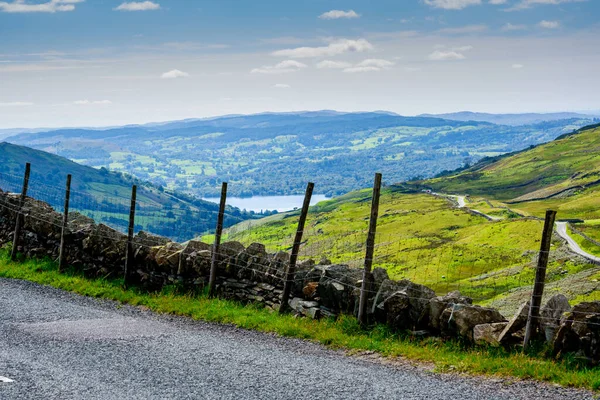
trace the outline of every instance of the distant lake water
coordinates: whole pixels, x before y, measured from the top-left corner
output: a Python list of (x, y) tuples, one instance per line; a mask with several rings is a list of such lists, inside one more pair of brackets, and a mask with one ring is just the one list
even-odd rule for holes
[[(276, 210), (279, 212), (287, 211), (302, 207), (304, 199), (304, 195), (288, 195), (284, 196), (254, 196), (249, 198), (229, 197), (227, 199), (227, 204), (239, 208), (243, 210), (259, 212), (262, 210)], [(311, 200), (311, 206), (321, 201), (330, 199), (324, 195), (313, 194)], [(204, 200), (216, 203), (219, 203), (220, 199), (218, 198), (202, 198)]]

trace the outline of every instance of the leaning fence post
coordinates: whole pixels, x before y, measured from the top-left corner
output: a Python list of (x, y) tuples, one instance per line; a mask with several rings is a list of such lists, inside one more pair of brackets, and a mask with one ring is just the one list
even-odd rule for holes
[(374, 183), (372, 197), (370, 221), (366, 245), (366, 251), (362, 281), (361, 286), (358, 316), (359, 323), (362, 325), (366, 325), (366, 313), (368, 294), (368, 288), (367, 286), (369, 281), (373, 259), (375, 239), (378, 215), (380, 194), (382, 177), (382, 173), (376, 173)]
[(61, 234), (61, 238), (59, 252), (59, 272), (64, 271), (65, 255), (64, 249), (65, 243), (65, 236), (67, 228), (68, 220), (69, 209), (71, 181), (72, 176), (69, 173), (67, 176), (65, 197), (63, 218), (62, 225)]
[(289, 298), (294, 281), (295, 269), (303, 234), (306, 220), (315, 183), (309, 182), (306, 189), (304, 201), (299, 220), (296, 234), (292, 249), (289, 265), (287, 267), (285, 277), (284, 287), (280, 306), (279, 313), (282, 314), (287, 310)]
[(549, 209), (546, 213), (538, 261), (533, 292), (531, 298), (528, 317), (523, 344), (523, 350), (526, 350), (531, 337), (536, 330), (539, 324), (539, 311), (544, 290), (546, 271), (554, 226), (555, 219), (557, 212)]
[(21, 229), (22, 221), (22, 209), (24, 205), (27, 194), (28, 187), (30, 174), (30, 163), (26, 163), (23, 185), (20, 199), (16, 217), (15, 228), (13, 240), (13, 244), (11, 252), (11, 260), (16, 261), (18, 243)]
[(124, 271), (124, 285), (127, 286), (129, 281), (130, 270), (132, 266), (133, 254), (133, 244), (134, 226), (135, 216), (136, 198), (137, 186), (133, 184), (132, 189), (131, 200), (129, 220), (128, 235), (126, 251), (126, 257)]
[(215, 235), (215, 239), (213, 245), (213, 251), (211, 261), (211, 265), (209, 281), (209, 291), (208, 293), (210, 297), (214, 296), (216, 280), (217, 268), (221, 238), (223, 227), (223, 221), (226, 203), (227, 189), (227, 183), (223, 181), (222, 186), (220, 201), (219, 210)]

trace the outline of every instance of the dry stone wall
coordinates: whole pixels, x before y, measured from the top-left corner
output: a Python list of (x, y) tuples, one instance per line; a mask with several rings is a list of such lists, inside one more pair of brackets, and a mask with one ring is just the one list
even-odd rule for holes
[[(529, 305), (525, 303), (516, 315), (508, 319), (494, 309), (473, 305), (472, 300), (456, 291), (439, 297), (430, 288), (405, 280), (390, 280), (385, 269), (375, 268), (368, 278), (368, 321), (388, 324), (393, 330), (410, 331), (418, 335), (436, 335), (444, 337), (460, 337), (467, 341), (495, 345), (513, 345), (521, 342)], [(222, 243), (217, 259), (217, 292), (221, 297), (246, 302), (258, 302), (274, 310), (279, 309), (285, 273), (290, 257), (287, 252), (269, 253), (261, 243), (253, 243), (247, 247), (238, 242)], [(211, 267), (212, 245), (193, 240), (182, 244), (144, 232), (139, 232), (134, 239), (134, 259), (132, 269), (132, 282), (152, 292), (169, 285), (177, 285), (189, 289), (201, 289), (207, 284)], [(317, 264), (312, 260), (305, 260), (297, 266), (289, 305), (296, 313), (310, 318), (335, 317), (340, 314), (357, 314), (363, 271), (341, 264), (332, 264), (324, 258)], [(124, 269), (127, 237), (122, 233), (77, 213), (71, 213), (66, 236), (66, 263), (90, 277), (122, 277)], [(557, 353), (573, 352), (595, 364), (600, 363), (600, 302), (583, 303), (571, 308), (565, 296), (555, 295), (541, 310), (541, 337), (545, 337)], [(45, 203), (28, 198), (23, 209), (23, 224), (18, 251), (28, 257), (43, 257), (58, 258), (62, 216)], [(12, 242), (19, 196), (0, 191), (0, 246)]]

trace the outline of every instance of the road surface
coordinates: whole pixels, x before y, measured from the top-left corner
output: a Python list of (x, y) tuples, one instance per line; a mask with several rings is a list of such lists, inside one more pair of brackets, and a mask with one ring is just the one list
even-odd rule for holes
[(558, 235), (567, 241), (568, 246), (572, 252), (582, 256), (587, 259), (595, 263), (600, 264), (600, 258), (593, 255), (584, 251), (574, 239), (572, 239), (567, 230), (567, 222), (556, 222), (556, 231)]
[(482, 216), (487, 219), (493, 221), (498, 221), (503, 220), (503, 218), (486, 214), (478, 210), (472, 209), (466, 206), (466, 196), (452, 195), (443, 194), (435, 193), (431, 193), (434, 195), (450, 198), (454, 199), (457, 203), (459, 208), (467, 208), (471, 211)]
[(511, 383), (450, 375), (437, 375), (411, 366), (392, 366), (348, 356), (312, 343), (220, 325), (192, 321), (185, 318), (164, 316), (107, 301), (85, 298), (28, 282), (0, 279), (0, 377), (0, 399), (300, 399), (552, 399), (592, 399), (592, 393), (529, 382)]

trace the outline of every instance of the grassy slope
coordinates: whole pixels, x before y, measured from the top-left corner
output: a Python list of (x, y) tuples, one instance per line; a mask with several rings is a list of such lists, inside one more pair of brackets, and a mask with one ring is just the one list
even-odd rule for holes
[[(132, 185), (138, 185), (136, 227), (181, 241), (190, 239), (199, 233), (211, 230), (216, 224), (218, 205), (177, 193), (168, 193), (149, 183), (122, 174), (81, 165), (59, 156), (30, 148), (6, 143), (0, 143), (0, 189), (5, 191), (20, 192), (26, 161), (31, 163), (31, 175), (28, 196), (47, 202), (56, 208), (61, 208), (64, 201), (64, 186), (67, 173), (72, 175), (71, 198), (71, 211), (79, 211), (96, 220), (122, 230), (127, 226)], [(229, 207), (225, 221), (226, 227), (252, 217), (248, 214)]]
[[(456, 208), (447, 200), (424, 194), (406, 194), (398, 192), (393, 187), (383, 190), (377, 233), (374, 266), (386, 268), (391, 278), (406, 278), (429, 286), (441, 294), (457, 289), (483, 304), (492, 304), (508, 315), (521, 303), (524, 294), (530, 290), (534, 275), (534, 258), (539, 246), (542, 221), (530, 219), (509, 219), (498, 222), (491, 222)], [(366, 234), (370, 209), (370, 190), (363, 190), (321, 203), (311, 208), (303, 238), (305, 242), (301, 249), (301, 258), (328, 257), (331, 261), (347, 263), (360, 268), (364, 261)], [(556, 289), (567, 292), (571, 300), (585, 294), (587, 299), (599, 299), (600, 293), (591, 281), (593, 277), (577, 275), (595, 269), (592, 265), (571, 261), (559, 241), (553, 244), (553, 255), (548, 272), (548, 281), (553, 283)], [(228, 239), (240, 241), (246, 245), (256, 241), (265, 243), (270, 251), (287, 250), (292, 244), (297, 222), (297, 213), (292, 213), (254, 226), (244, 231), (233, 227), (228, 231)], [(581, 290), (568, 291), (574, 280), (582, 283)], [(486, 202), (476, 202), (476, 206), (481, 209)]]
[(536, 147), (507, 157), (502, 157), (494, 163), (484, 162), (458, 174), (422, 181), (417, 183), (443, 192), (487, 196), (501, 200), (541, 198), (556, 193), (569, 187), (589, 184), (600, 179), (600, 128), (592, 128)]
[[(600, 127), (592, 127), (535, 148), (480, 164), (468, 170), (444, 177), (401, 185), (383, 190), (374, 265), (386, 268), (392, 278), (407, 278), (430, 286), (440, 293), (458, 289), (483, 304), (494, 305), (508, 314), (526, 299), (530, 291), (542, 222), (534, 219), (519, 218), (519, 215), (543, 217), (546, 209), (553, 208), (559, 210), (559, 218), (600, 219), (599, 186), (575, 190), (558, 198), (507, 204), (502, 201), (517, 197), (526, 198), (531, 192), (536, 196), (545, 196), (572, 186), (582, 186), (600, 179)], [(346, 262), (358, 267), (362, 266), (369, 212), (370, 190), (362, 190), (322, 203), (312, 208), (301, 255), (305, 257), (325, 255), (335, 262)], [(554, 245), (548, 273), (548, 294), (563, 292), (573, 301), (600, 300), (599, 268), (576, 259), (557, 241)], [(255, 241), (267, 242), (273, 251), (291, 246), (297, 214), (253, 225), (250, 229), (231, 228), (230, 238), (247, 243)], [(405, 194), (407, 186), (411, 191), (428, 186), (439, 192), (470, 194), (468, 207), (503, 218), (500, 222), (491, 222), (452, 207), (446, 200), (420, 193)], [(580, 227), (593, 238), (600, 239), (600, 229), (591, 221)], [(581, 246), (591, 253), (600, 254), (598, 246), (578, 236)]]
[(124, 290), (119, 281), (89, 280), (73, 272), (59, 274), (56, 265), (49, 261), (30, 260), (23, 263), (9, 262), (7, 250), (0, 250), (0, 278), (24, 279), (70, 291), (87, 296), (110, 299), (136, 306), (147, 307), (156, 312), (176, 314), (200, 320), (230, 324), (243, 328), (275, 333), (284, 336), (311, 340), (333, 348), (347, 349), (353, 352), (374, 351), (389, 357), (401, 357), (414, 362), (432, 364), (435, 372), (467, 373), (473, 375), (482, 375), (546, 381), (563, 385), (598, 390), (600, 386), (599, 369), (590, 369), (579, 365), (570, 357), (559, 362), (545, 357), (545, 349), (530, 349), (530, 354), (523, 354), (517, 351), (508, 351), (501, 348), (476, 348), (466, 347), (455, 341), (444, 342), (434, 339), (417, 339), (393, 334), (380, 325), (367, 330), (361, 329), (354, 318), (343, 317), (335, 321), (325, 319), (318, 321), (296, 318), (290, 315), (282, 316), (254, 306), (244, 306), (235, 302), (217, 299), (208, 299), (205, 295), (179, 294), (170, 287), (156, 294), (141, 293), (135, 289)]

